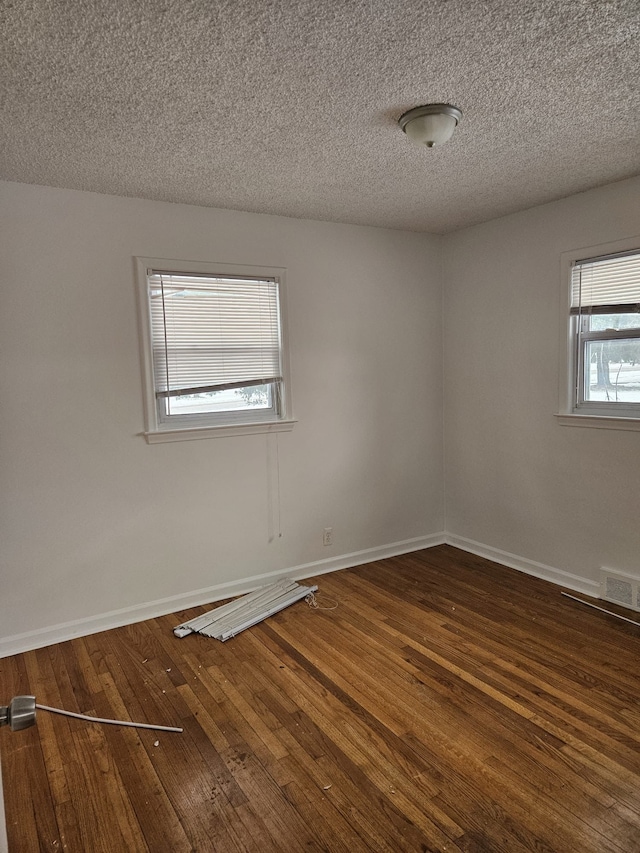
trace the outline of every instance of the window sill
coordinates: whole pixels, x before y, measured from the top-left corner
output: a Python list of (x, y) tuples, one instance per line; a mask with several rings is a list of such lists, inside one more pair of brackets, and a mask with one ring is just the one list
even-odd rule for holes
[(277, 421), (247, 424), (186, 428), (167, 430), (150, 431), (142, 433), (148, 444), (204, 439), (262, 433), (285, 432), (291, 431), (297, 420), (282, 420)]
[(630, 417), (616, 417), (600, 415), (595, 415), (569, 414), (566, 413), (562, 414), (555, 414), (559, 424), (563, 426), (583, 427), (592, 428), (631, 431), (640, 431), (640, 418)]

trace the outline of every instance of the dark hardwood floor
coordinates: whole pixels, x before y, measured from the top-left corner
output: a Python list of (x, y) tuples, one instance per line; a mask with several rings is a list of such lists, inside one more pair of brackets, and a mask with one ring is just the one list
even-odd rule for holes
[(176, 624), (210, 608), (199, 608), (0, 660), (0, 703), (18, 694), (34, 694), (38, 702), (78, 712), (184, 727), (182, 735), (91, 724), (38, 711), (37, 726), (21, 732), (0, 731), (10, 853), (132, 851), (288, 853), (292, 851), (440, 851), (476, 853), (637, 853), (640, 849), (640, 629), (561, 597), (559, 588), (446, 546), (319, 577), (320, 604), (340, 603), (336, 610), (314, 610), (300, 602), (226, 643), (193, 635), (178, 640), (171, 632)]

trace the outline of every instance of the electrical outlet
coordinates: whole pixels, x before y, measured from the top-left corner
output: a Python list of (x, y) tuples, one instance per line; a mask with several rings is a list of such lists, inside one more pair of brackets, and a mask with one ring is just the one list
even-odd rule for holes
[(332, 527), (324, 528), (323, 535), (323, 546), (329, 546), (333, 544), (333, 531)]

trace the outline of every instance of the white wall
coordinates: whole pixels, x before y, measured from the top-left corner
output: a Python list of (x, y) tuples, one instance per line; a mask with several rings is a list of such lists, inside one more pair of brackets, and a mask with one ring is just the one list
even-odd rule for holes
[[(445, 389), (446, 525), (455, 543), (545, 575), (545, 566), (557, 570), (554, 579), (592, 592), (601, 565), (640, 575), (640, 433), (567, 427), (557, 424), (560, 317), (560, 253), (640, 234), (640, 179), (631, 179), (455, 233), (445, 238)], [(563, 579), (562, 571), (574, 576)]]
[[(298, 576), (440, 541), (446, 523), (448, 542), (593, 593), (599, 566), (640, 574), (640, 434), (566, 427), (557, 424), (561, 252), (640, 234), (640, 179), (632, 179), (442, 237), (206, 209), (14, 184), (0, 184), (2, 309), (0, 313), (0, 655), (215, 597), (286, 569)], [(133, 263), (133, 255), (287, 267), (295, 430), (277, 437), (246, 436), (149, 446), (144, 442)], [(445, 490), (442, 469), (441, 247), (445, 262)], [(323, 527), (334, 527), (334, 547), (322, 547)]]
[[(1, 593), (0, 598), (0, 654), (91, 630), (105, 624), (145, 617), (144, 604), (170, 599), (150, 610), (171, 610), (176, 596), (331, 558), (335, 565), (365, 560), (387, 549), (409, 550), (443, 531), (441, 273), (440, 238), (395, 231), (289, 219), (6, 183), (0, 184), (2, 307), (0, 325), (0, 478)], [(294, 417), (299, 421), (292, 433), (192, 441), (148, 446), (144, 440), (133, 260), (133, 255), (287, 267)], [(333, 526), (334, 547), (322, 547), (322, 528)], [(282, 537), (274, 536), (279, 514)]]

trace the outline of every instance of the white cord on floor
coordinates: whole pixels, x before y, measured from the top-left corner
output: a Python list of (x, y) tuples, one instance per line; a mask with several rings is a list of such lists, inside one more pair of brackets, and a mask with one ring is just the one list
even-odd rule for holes
[(110, 724), (161, 731), (182, 733), (184, 728), (176, 727), (171, 727), (117, 720), (99, 718), (63, 710), (36, 703), (36, 708), (58, 714), (95, 723)]
[(334, 602), (333, 606), (323, 606), (318, 603), (317, 597), (314, 592), (310, 592), (304, 599), (308, 604), (310, 608), (320, 610), (335, 610), (338, 606), (338, 602), (332, 599), (327, 599)]

